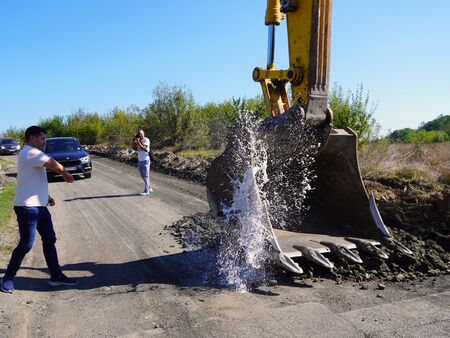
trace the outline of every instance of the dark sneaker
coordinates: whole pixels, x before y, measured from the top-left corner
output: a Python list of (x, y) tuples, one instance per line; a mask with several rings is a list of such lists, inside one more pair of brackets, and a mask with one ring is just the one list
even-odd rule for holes
[(10, 279), (6, 279), (2, 278), (1, 280), (0, 278), (0, 287), (1, 291), (8, 293), (12, 293), (14, 290), (13, 281)]
[(76, 279), (67, 277), (67, 276), (63, 274), (57, 278), (51, 278), (48, 283), (49, 285), (53, 287), (60, 286), (72, 286), (77, 285), (78, 281)]

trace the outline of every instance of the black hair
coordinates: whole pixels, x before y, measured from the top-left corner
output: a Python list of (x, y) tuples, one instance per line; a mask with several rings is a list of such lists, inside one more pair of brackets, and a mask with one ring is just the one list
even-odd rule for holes
[(37, 126), (31, 126), (27, 128), (25, 132), (25, 141), (27, 141), (29, 140), (31, 136), (38, 136), (42, 133), (47, 134), (47, 131), (41, 127)]

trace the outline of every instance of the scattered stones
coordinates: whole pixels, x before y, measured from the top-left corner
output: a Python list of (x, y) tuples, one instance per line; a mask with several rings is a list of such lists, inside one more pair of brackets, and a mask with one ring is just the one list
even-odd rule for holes
[(429, 271), (428, 269), (427, 275), (430, 276), (436, 276), (440, 275), (440, 271), (435, 269), (430, 269)]
[(276, 279), (272, 279), (268, 281), (267, 284), (269, 286), (276, 286), (278, 285), (278, 281)]
[(384, 284), (380, 283), (377, 285), (377, 286), (379, 290), (384, 290), (386, 287)]
[(401, 273), (399, 275), (398, 273), (395, 277), (395, 281), (399, 282), (403, 282), (405, 280), (405, 276)]

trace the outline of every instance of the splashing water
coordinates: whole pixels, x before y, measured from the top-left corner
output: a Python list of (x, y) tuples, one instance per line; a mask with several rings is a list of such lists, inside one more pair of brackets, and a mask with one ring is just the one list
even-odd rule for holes
[(247, 115), (241, 115), (238, 129), (234, 131), (233, 149), (230, 170), (240, 171), (242, 175), (234, 175), (238, 179), (231, 179), (233, 187), (233, 197), (231, 205), (223, 209), (228, 230), (226, 235), (220, 238), (217, 260), (222, 283), (240, 290), (262, 283), (267, 278), (266, 263), (272, 260), (273, 251), (270, 250), (270, 243), (274, 243), (273, 224), (278, 228), (290, 228), (293, 214), (298, 224), (307, 208), (305, 200), (314, 180), (312, 167), (317, 149), (317, 143), (304, 123), (291, 123), (279, 128), (268, 131), (261, 127), (261, 123), (252, 119)]
[(255, 124), (243, 117), (241, 127), (245, 129), (246, 138), (241, 138), (237, 140), (236, 160), (241, 164), (248, 166), (241, 180), (233, 181), (234, 188), (233, 201), (230, 207), (224, 209), (226, 224), (232, 229), (226, 237), (222, 237), (218, 252), (218, 260), (219, 273), (222, 278), (222, 283), (245, 292), (248, 287), (261, 282), (265, 279), (265, 272), (264, 263), (270, 258), (267, 248), (267, 240), (271, 234), (270, 225), (266, 208), (265, 195), (261, 188), (268, 181), (267, 172), (267, 153), (265, 143), (257, 136)]

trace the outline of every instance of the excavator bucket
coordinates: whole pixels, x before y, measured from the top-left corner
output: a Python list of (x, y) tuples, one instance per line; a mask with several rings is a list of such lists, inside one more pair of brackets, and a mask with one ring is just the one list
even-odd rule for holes
[[(327, 268), (333, 268), (332, 256), (354, 263), (363, 263), (359, 252), (388, 260), (388, 255), (381, 249), (383, 245), (406, 254), (413, 253), (394, 239), (382, 220), (373, 197), (368, 195), (360, 174), (357, 155), (357, 135), (350, 129), (332, 129), (332, 112), (327, 108), (328, 92), (332, 0), (267, 0), (265, 23), (269, 28), (269, 42), (267, 68), (254, 68), (253, 79), (260, 83), (267, 107), (268, 117), (256, 128), (250, 128), (245, 123), (237, 124), (233, 130), (225, 151), (211, 163), (207, 177), (207, 197), (213, 216), (223, 216), (231, 211), (247, 213), (256, 210), (258, 214), (258, 224), (264, 227), (274, 253), (274, 259), (280, 266), (295, 273), (303, 273), (295, 258), (300, 257)], [(287, 24), (290, 68), (286, 70), (275, 70), (274, 59), (275, 29), (286, 16)], [(237, 192), (245, 183), (247, 203), (242, 203), (242, 192), (239, 196), (242, 211), (233, 208)], [(291, 86), (292, 102), (290, 104), (285, 86), (288, 82)], [(304, 177), (309, 174), (313, 178), (305, 185)], [(309, 182), (314, 186), (309, 189)]]
[[(258, 211), (259, 223), (266, 228), (267, 238), (273, 248), (275, 261), (281, 266), (294, 273), (302, 273), (302, 269), (293, 258), (300, 257), (331, 270), (335, 266), (329, 256), (335, 256), (352, 263), (363, 263), (358, 251), (387, 260), (388, 256), (379, 246), (383, 245), (406, 254), (412, 254), (409, 250), (392, 238), (379, 213), (374, 198), (368, 195), (361, 178), (357, 156), (357, 135), (350, 129), (332, 129), (326, 144), (314, 155), (314, 160), (309, 168), (316, 176), (314, 187), (303, 201), (309, 208), (300, 208), (295, 199), (295, 190), (303, 190), (298, 173), (304, 173), (306, 169), (301, 167), (301, 161), (292, 161), (296, 167), (282, 165), (300, 153), (300, 158), (305, 155), (298, 147), (304, 147), (317, 141), (317, 136), (309, 135), (312, 139), (307, 142), (303, 139), (295, 139), (291, 137), (295, 129), (304, 134), (305, 123), (301, 123), (302, 114), (293, 114), (282, 124), (274, 125), (266, 121), (255, 132), (249, 132), (246, 127), (236, 127), (224, 152), (212, 162), (207, 175), (207, 194), (212, 213), (216, 216), (223, 216), (229, 209), (235, 212), (249, 212), (249, 210), (236, 210), (233, 206), (237, 190), (244, 183), (251, 188), (246, 190), (248, 202), (239, 204)], [(261, 184), (261, 169), (255, 169), (255, 161), (250, 139), (256, 139), (264, 142), (265, 156), (267, 160), (266, 170), (267, 182)], [(283, 211), (271, 213), (275, 208), (270, 207), (281, 202)], [(278, 182), (288, 189), (277, 187)], [(284, 179), (283, 183), (278, 179), (281, 175)]]

